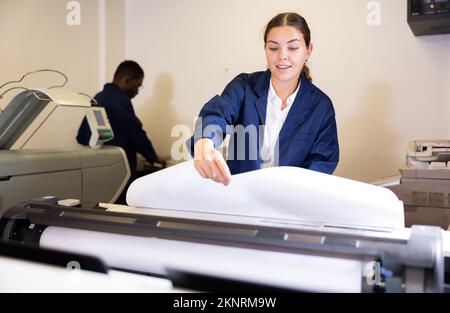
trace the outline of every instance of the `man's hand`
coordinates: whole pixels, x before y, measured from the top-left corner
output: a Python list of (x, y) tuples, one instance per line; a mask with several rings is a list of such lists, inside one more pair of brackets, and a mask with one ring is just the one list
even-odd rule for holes
[(160, 164), (162, 168), (166, 168), (167, 167), (167, 163), (166, 160), (162, 159), (161, 157), (157, 156), (157, 158), (155, 162)]
[(216, 182), (221, 183), (225, 185), (229, 184), (231, 178), (231, 174), (225, 160), (220, 152), (214, 148), (214, 144), (212, 140), (207, 138), (204, 138), (197, 141), (194, 146), (194, 165), (196, 169), (203, 178), (210, 178)]

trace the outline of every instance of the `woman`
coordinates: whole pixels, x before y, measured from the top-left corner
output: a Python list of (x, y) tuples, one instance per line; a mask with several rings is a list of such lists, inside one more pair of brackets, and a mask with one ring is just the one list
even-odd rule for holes
[[(308, 68), (305, 64), (310, 57), (313, 49), (309, 27), (303, 17), (295, 13), (281, 13), (274, 17), (267, 25), (264, 36), (264, 46), (268, 67), (267, 71), (248, 74), (240, 74), (227, 85), (221, 96), (215, 96), (201, 110), (194, 135), (190, 140), (189, 144), (195, 160), (194, 165), (201, 176), (228, 185), (231, 175), (273, 166), (295, 166), (330, 174), (335, 170), (339, 159), (339, 150), (334, 109), (330, 98), (313, 84)], [(219, 147), (227, 133), (231, 135), (227, 163), (216, 148)]]

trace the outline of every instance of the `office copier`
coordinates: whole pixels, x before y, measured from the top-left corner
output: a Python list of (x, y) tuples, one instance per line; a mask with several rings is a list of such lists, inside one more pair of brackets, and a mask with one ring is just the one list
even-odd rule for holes
[(401, 177), (399, 182), (388, 187), (391, 190), (396, 194), (399, 199), (403, 201), (405, 208), (405, 219), (407, 227), (416, 224), (435, 225), (447, 230), (450, 226), (450, 169), (449, 165), (450, 157), (450, 141), (446, 140), (416, 140), (409, 143), (406, 155), (406, 164), (399, 169)]
[[(0, 94), (0, 100), (9, 90), (24, 89), (12, 99), (0, 115), (0, 214), (15, 203), (49, 194), (61, 197), (89, 201), (114, 202), (120, 194), (126, 184), (130, 174), (125, 153), (120, 148), (101, 146), (104, 142), (112, 138), (113, 134), (103, 108), (95, 106), (95, 101), (88, 96), (62, 89), (63, 85), (42, 89), (30, 89), (16, 85), (32, 72), (24, 75), (21, 80), (9, 82), (1, 86), (0, 91), (7, 90)], [(93, 139), (89, 148), (76, 144), (75, 137), (81, 121), (86, 115), (91, 124)], [(12, 83), (14, 87), (6, 90)], [(69, 144), (72, 140), (75, 144)]]

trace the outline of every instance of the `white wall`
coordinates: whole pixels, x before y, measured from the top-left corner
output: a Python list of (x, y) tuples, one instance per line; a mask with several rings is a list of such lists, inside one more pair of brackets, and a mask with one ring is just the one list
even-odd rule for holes
[[(39, 69), (48, 68), (60, 70), (68, 76), (69, 82), (65, 88), (70, 90), (83, 92), (94, 96), (105, 82), (111, 81), (114, 72), (117, 66), (125, 57), (125, 39), (124, 4), (123, 0), (80, 0), (81, 25), (71, 26), (67, 24), (67, 17), (72, 10), (67, 8), (68, 0), (0, 0), (0, 37), (2, 41), (0, 48), (0, 85), (7, 81), (19, 79), (23, 74)], [(22, 85), (28, 87), (45, 87), (63, 82), (62, 78), (54, 74), (42, 73), (27, 77)], [(4, 99), (0, 99), (0, 108), (4, 108), (19, 91), (7, 93)], [(75, 139), (73, 135), (67, 141), (67, 146), (77, 146)], [(66, 127), (69, 121), (61, 121), (60, 127)], [(78, 122), (74, 127), (78, 129)]]
[[(96, 91), (98, 82), (98, 33), (97, 29), (98, 15), (97, 1), (80, 0), (81, 8), (81, 26), (69, 26), (66, 22), (66, 17), (69, 12), (66, 8), (67, 1), (61, 0), (1, 0), (0, 5), (0, 37), (2, 42), (0, 46), (0, 60), (1, 64), (0, 83), (19, 78), (24, 73), (43, 68), (51, 68), (60, 70), (65, 73), (69, 78), (68, 88), (92, 94)], [(61, 82), (61, 78), (50, 74), (39, 74), (39, 77), (31, 78), (25, 82), (29, 86), (45, 87), (49, 84)], [(7, 103), (1, 100), (0, 106), (4, 107)]]
[[(450, 138), (450, 57), (450, 35), (414, 37), (406, 22), (406, 1), (379, 0), (382, 7), (382, 26), (367, 26), (366, 0), (331, 1), (291, 0), (280, 1), (258, 0), (105, 0), (104, 22), (100, 18), (99, 5), (103, 0), (79, 1), (82, 8), (82, 25), (70, 27), (66, 24), (67, 0), (1, 0), (0, 5), (0, 65), (0, 83), (17, 78), (23, 73), (40, 68), (55, 68), (64, 71), (70, 78), (68, 89), (95, 94), (105, 81), (110, 81), (117, 64), (125, 58), (137, 60), (146, 70), (144, 89), (135, 100), (136, 109), (157, 149), (162, 155), (169, 155), (171, 144), (177, 139), (169, 137), (172, 127), (180, 123), (192, 126), (195, 117), (203, 104), (214, 95), (222, 91), (227, 82), (240, 72), (250, 72), (265, 69), (262, 38), (265, 25), (272, 16), (283, 11), (296, 11), (305, 16), (310, 24), (315, 48), (311, 63), (315, 83), (333, 99), (336, 110), (341, 148), (341, 160), (336, 175), (369, 181), (382, 176), (394, 174), (403, 163), (407, 141), (419, 138)], [(27, 84), (45, 86), (55, 81), (54, 75), (42, 74)], [(0, 107), (4, 107), (9, 99), (2, 99)], [(102, 55), (99, 46), (103, 41), (105, 46)]]
[[(447, 125), (447, 131), (446, 138), (450, 137), (450, 123), (447, 122), (450, 121), (450, 57), (446, 56), (443, 61), (443, 62), (442, 66), (446, 69), (443, 70), (446, 72), (445, 86), (443, 92), (446, 93), (446, 98), (444, 101), (447, 112), (444, 123), (448, 124)], [(445, 51), (450, 51), (450, 35), (446, 36), (439, 36), (443, 38), (444, 38), (446, 45)]]
[(214, 95), (221, 92), (226, 84), (238, 73), (265, 70), (262, 38), (265, 25), (272, 16), (283, 11), (297, 11), (309, 21), (315, 46), (311, 66), (315, 83), (333, 99), (336, 111), (341, 149), (341, 160), (336, 175), (368, 181), (384, 176), (395, 174), (404, 161), (407, 141), (421, 138), (444, 138), (450, 135), (447, 119), (450, 115), (449, 78), (450, 55), (449, 50), (450, 35), (414, 37), (406, 21), (406, 1), (380, 0), (382, 16), (381, 26), (369, 26), (366, 21), (368, 1), (359, 0), (333, 1), (290, 0), (280, 1), (258, 0), (184, 0), (129, 0), (125, 2), (126, 12), (126, 57), (141, 62), (146, 72), (145, 88), (135, 101), (137, 110), (158, 150), (165, 155), (170, 154), (170, 145), (177, 139), (169, 137), (173, 124), (182, 123), (192, 126), (193, 120), (203, 104)]
[(110, 82), (118, 65), (125, 59), (125, 5), (123, 0), (104, 0), (105, 4), (105, 60), (106, 69), (105, 75), (106, 81), (100, 83)]
[[(81, 26), (69, 26), (66, 21), (67, 14), (71, 13), (65, 7), (69, 1), (59, 0), (1, 0), (0, 5), (0, 36), (1, 40), (0, 51), (0, 85), (11, 80), (17, 80), (25, 73), (40, 69), (53, 69), (60, 70), (68, 76), (69, 81), (65, 88), (75, 91), (79, 91), (93, 95), (97, 91), (99, 75), (98, 38), (98, 6), (97, 1), (80, 0), (81, 8)], [(65, 80), (56, 74), (40, 73), (25, 79), (22, 86), (43, 88), (61, 83)], [(4, 108), (13, 96), (20, 92), (19, 90), (7, 94), (4, 99), (0, 99), (0, 108)], [(68, 138), (68, 146), (76, 144), (75, 138)], [(60, 127), (67, 126), (68, 121), (61, 121)]]

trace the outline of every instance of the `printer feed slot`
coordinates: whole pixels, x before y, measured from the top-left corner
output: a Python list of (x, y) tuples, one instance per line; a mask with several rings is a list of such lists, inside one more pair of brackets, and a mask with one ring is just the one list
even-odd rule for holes
[(240, 280), (236, 280), (209, 275), (184, 271), (179, 270), (169, 269), (168, 271), (168, 277), (174, 286), (176, 287), (203, 292), (234, 293), (247, 293), (250, 289), (252, 293), (263, 293), (270, 294), (268, 293), (300, 292), (297, 290), (293, 290), (284, 288), (247, 282)]

